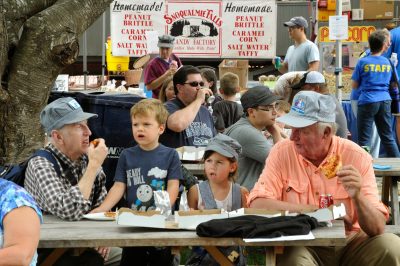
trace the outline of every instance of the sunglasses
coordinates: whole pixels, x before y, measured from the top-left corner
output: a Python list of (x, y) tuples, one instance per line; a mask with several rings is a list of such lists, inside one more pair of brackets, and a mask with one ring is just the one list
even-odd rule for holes
[(182, 84), (187, 84), (191, 86), (192, 87), (196, 87), (200, 86), (200, 87), (204, 86), (204, 82), (202, 81), (200, 82), (195, 81), (191, 82), (187, 82)]

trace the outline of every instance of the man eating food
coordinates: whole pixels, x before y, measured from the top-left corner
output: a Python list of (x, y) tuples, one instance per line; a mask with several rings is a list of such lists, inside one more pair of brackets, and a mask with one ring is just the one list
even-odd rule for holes
[[(300, 91), (294, 98), (290, 112), (276, 120), (293, 128), (290, 140), (284, 140), (276, 144), (272, 149), (266, 161), (265, 167), (258, 181), (249, 195), (249, 205), (253, 208), (263, 208), (271, 210), (288, 210), (294, 212), (310, 212), (318, 209), (320, 195), (332, 194), (334, 204), (344, 203), (346, 209), (345, 224), (347, 239), (347, 245), (341, 248), (327, 247), (285, 247), (283, 254), (277, 257), (278, 265), (399, 265), (400, 257), (400, 251), (397, 247), (400, 243), (400, 239), (396, 235), (384, 233), (385, 225), (389, 215), (386, 207), (379, 201), (377, 187), (372, 166), (372, 157), (354, 142), (335, 136), (336, 125), (335, 120), (335, 105), (330, 96), (311, 91)], [(324, 169), (329, 169), (329, 177)]]

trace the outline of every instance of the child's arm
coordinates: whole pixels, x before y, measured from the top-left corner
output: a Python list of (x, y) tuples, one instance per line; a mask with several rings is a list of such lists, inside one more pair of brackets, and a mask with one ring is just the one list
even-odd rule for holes
[(241, 196), (242, 208), (247, 208), (248, 206), (247, 201), (249, 194), (249, 190), (248, 192), (247, 188), (241, 186), (240, 188), (241, 190)]
[(197, 210), (198, 208), (198, 192), (197, 185), (194, 185), (189, 189), (187, 197), (188, 199), (188, 204), (190, 209)]
[(110, 210), (110, 209), (116, 205), (123, 196), (126, 190), (126, 185), (125, 183), (116, 181), (108, 193), (105, 199), (102, 204), (98, 207), (92, 210), (91, 213), (101, 212), (105, 212)]
[(176, 200), (179, 192), (179, 180), (177, 179), (173, 180), (168, 180), (167, 187), (167, 191), (169, 195), (170, 201), (171, 206), (174, 206)]

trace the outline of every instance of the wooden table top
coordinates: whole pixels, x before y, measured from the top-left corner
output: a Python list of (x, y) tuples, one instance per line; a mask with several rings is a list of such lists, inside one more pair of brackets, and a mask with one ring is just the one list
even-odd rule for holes
[(400, 158), (375, 158), (373, 161), (374, 164), (383, 165), (390, 165), (391, 167), (390, 169), (386, 170), (380, 170), (374, 169), (375, 175), (378, 176), (400, 176)]
[(319, 228), (312, 231), (316, 239), (312, 240), (286, 241), (253, 243), (246, 243), (240, 238), (214, 238), (198, 237), (195, 231), (154, 229), (120, 226), (112, 221), (92, 221), (86, 220), (70, 222), (62, 220), (53, 216), (45, 215), (41, 230), (39, 248), (67, 248), (71, 247), (126, 246), (228, 246), (232, 245), (255, 246), (344, 246), (346, 241), (344, 226), (343, 221), (334, 221), (334, 226), (330, 228), (326, 227)]

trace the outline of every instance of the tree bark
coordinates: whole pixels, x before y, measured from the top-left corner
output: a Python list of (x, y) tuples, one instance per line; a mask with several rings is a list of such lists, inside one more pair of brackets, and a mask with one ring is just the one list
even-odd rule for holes
[[(23, 161), (36, 149), (43, 145), (44, 134), (39, 121), (40, 112), (46, 104), (53, 84), (58, 75), (66, 66), (74, 63), (79, 53), (78, 38), (108, 7), (112, 0), (83, 0), (33, 1), (25, 0), (24, 11), (19, 13), (13, 11), (10, 19), (6, 16), (7, 21), (21, 21), (22, 15), (31, 15), (23, 24), (23, 30), (20, 39), (7, 42), (10, 62), (1, 73), (5, 79), (3, 94), (7, 94), (0, 110), (0, 121), (2, 126), (0, 130), (0, 163), (14, 163)], [(15, 38), (16, 27), (9, 26), (8, 33)], [(10, 49), (15, 43), (15, 49), (10, 54)], [(5, 2), (20, 2), (22, 1), (9, 0)], [(0, 31), (0, 42), (4, 41)], [(50, 3), (47, 7), (44, 3)]]

